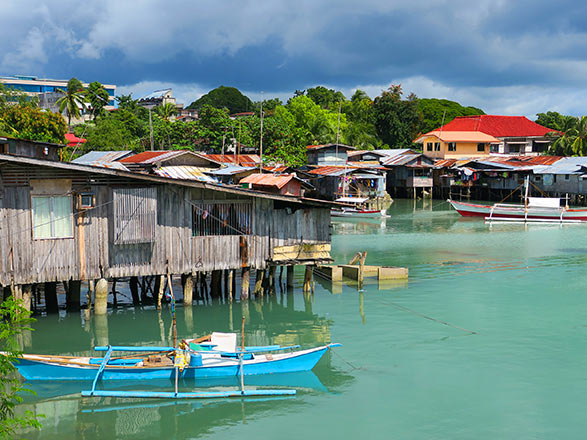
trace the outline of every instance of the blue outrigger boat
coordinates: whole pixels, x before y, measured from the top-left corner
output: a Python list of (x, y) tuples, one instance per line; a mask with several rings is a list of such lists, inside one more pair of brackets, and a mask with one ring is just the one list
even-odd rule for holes
[[(304, 350), (295, 350), (300, 346), (261, 346), (238, 348), (230, 342), (231, 337), (235, 340), (237, 335), (218, 333), (219, 342), (213, 340), (209, 343), (196, 343), (184, 341), (183, 348), (118, 346), (95, 347), (95, 351), (106, 352), (103, 358), (23, 354), (15, 365), (22, 376), (28, 381), (58, 381), (67, 380), (92, 382), (91, 390), (82, 391), (82, 396), (151, 398), (202, 398), (294, 395), (296, 390), (266, 389), (245, 390), (243, 376), (309, 371), (314, 367), (328, 349), (342, 345), (335, 343)], [(175, 380), (176, 385), (175, 392), (131, 391), (119, 391), (97, 390), (96, 386), (99, 381), (145, 381), (162, 379)], [(241, 389), (233, 391), (178, 392), (178, 380), (219, 378), (241, 376)], [(113, 358), (115, 352), (133, 353)], [(229, 340), (227, 347), (226, 336)]]

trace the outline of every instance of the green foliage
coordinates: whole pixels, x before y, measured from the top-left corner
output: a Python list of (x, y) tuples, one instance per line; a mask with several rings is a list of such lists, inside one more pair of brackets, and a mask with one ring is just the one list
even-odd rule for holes
[(8, 105), (4, 109), (0, 109), (0, 135), (8, 136), (23, 139), (62, 144), (65, 140), (64, 138), (67, 128), (63, 117), (59, 114), (41, 110), (28, 105)]
[(108, 93), (100, 82), (95, 81), (90, 83), (85, 93), (85, 96), (89, 104), (92, 116), (93, 119), (104, 114), (104, 107), (108, 104), (109, 98)]
[(254, 105), (250, 99), (244, 95), (237, 89), (232, 87), (221, 86), (215, 89), (214, 89), (189, 105), (187, 109), (201, 109), (206, 105), (220, 109), (224, 108), (228, 109), (229, 114), (251, 111), (254, 109)]
[(466, 116), (481, 115), (485, 114), (481, 109), (473, 107), (465, 107), (454, 101), (443, 99), (430, 98), (426, 99), (418, 99), (418, 111), (422, 118), (422, 123), (419, 130), (424, 133), (431, 131), (439, 127), (452, 121), (455, 117), (462, 116)]
[(557, 112), (551, 111), (546, 112), (548, 113), (538, 113), (537, 118), (535, 122), (545, 127), (550, 128), (554, 131), (558, 131), (565, 132), (568, 130), (573, 128), (576, 124), (577, 118), (573, 116), (563, 115)]
[(85, 127), (85, 137), (87, 141), (83, 146), (84, 151), (101, 150), (101, 151), (124, 150), (137, 148), (132, 141), (132, 135), (127, 125), (122, 120), (112, 117), (102, 118), (95, 124), (87, 124)]
[(35, 320), (30, 317), (30, 313), (17, 301), (10, 297), (0, 304), (0, 345), (3, 353), (0, 357), (0, 410), (0, 438), (13, 438), (17, 430), (32, 427), (40, 430), (41, 425), (33, 413), (29, 411), (19, 415), (15, 415), (15, 408), (17, 404), (22, 402), (22, 393), (34, 393), (23, 385), (16, 374), (16, 369), (13, 364), (22, 353), (19, 348), (18, 337), (23, 331), (31, 331), (30, 324)]
[(563, 133), (557, 132), (552, 132), (550, 136), (554, 141), (549, 149), (548, 154), (567, 156), (587, 156), (587, 116), (575, 117), (558, 115), (563, 117), (559, 119), (560, 127), (565, 129)]
[(327, 109), (338, 110), (338, 104), (346, 99), (342, 92), (331, 89), (321, 86), (316, 87), (307, 89), (306, 92), (306, 96), (323, 108)]
[(421, 125), (421, 118), (418, 112), (417, 104), (418, 100), (416, 96), (412, 94), (405, 100), (402, 100), (402, 90), (401, 85), (392, 85), (387, 91), (383, 91), (380, 97), (375, 98), (373, 106), (374, 112), (375, 127), (380, 140), (391, 148), (407, 148), (411, 146), (418, 132)]
[(177, 114), (177, 108), (173, 103), (169, 102), (168, 102), (163, 105), (161, 105), (157, 106), (155, 110), (156, 110), (157, 114), (166, 121), (169, 121), (171, 117)]
[[(333, 143), (336, 142), (338, 122), (338, 111), (330, 111), (321, 107), (307, 96), (298, 96), (290, 100), (286, 108), (293, 117), (293, 124), (294, 134), (297, 140), (304, 145)], [(341, 115), (340, 122), (340, 132), (343, 133), (347, 124), (345, 115)], [(338, 142), (345, 143), (342, 135)]]

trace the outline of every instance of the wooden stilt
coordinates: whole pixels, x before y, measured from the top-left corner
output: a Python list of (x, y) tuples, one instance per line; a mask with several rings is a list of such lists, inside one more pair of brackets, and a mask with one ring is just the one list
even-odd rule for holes
[(58, 304), (56, 290), (57, 285), (56, 282), (46, 282), (44, 285), (44, 292), (46, 311), (48, 313), (58, 313)]
[(220, 270), (213, 270), (212, 272), (211, 289), (211, 297), (214, 299), (218, 298), (222, 296), (222, 271)]
[(184, 305), (188, 305), (190, 306), (192, 305), (193, 297), (193, 290), (194, 286), (193, 277), (191, 273), (189, 274), (184, 274), (183, 293), (183, 301)]
[(224, 286), (224, 296), (225, 300), (228, 299), (230, 287), (229, 289), (229, 270), (223, 270)]
[(289, 265), (287, 266), (286, 275), (286, 279), (287, 287), (289, 288), (294, 286), (294, 270), (295, 266), (293, 265)]
[(263, 295), (263, 286), (264, 274), (264, 270), (257, 269), (256, 274), (256, 280), (255, 287), (253, 293), (256, 295)]
[(162, 298), (165, 290), (165, 275), (159, 275), (158, 289), (157, 298), (157, 309), (161, 309)]
[(248, 267), (243, 267), (242, 269), (241, 288), (240, 299), (243, 300), (248, 300), (249, 298), (249, 294), (250, 286), (249, 288), (250, 278), (250, 268)]
[(130, 290), (133, 302), (133, 305), (136, 306), (140, 305), (139, 294), (138, 290), (139, 286), (139, 284), (138, 277), (134, 276), (131, 276), (129, 280), (129, 290)]
[(66, 299), (66, 306), (67, 310), (75, 311), (80, 309), (81, 285), (81, 280), (71, 280), (69, 283), (69, 288), (67, 292)]
[(113, 307), (116, 308), (117, 308), (118, 305), (117, 300), (117, 293), (116, 289), (117, 279), (115, 278), (113, 278), (112, 283), (112, 289), (113, 303)]
[(228, 270), (227, 273), (228, 280), (227, 284), (228, 284), (227, 288), (228, 298), (231, 303), (233, 299), (234, 289), (234, 270)]
[(88, 288), (86, 296), (86, 309), (90, 311), (91, 313), (92, 305), (92, 301), (94, 293), (94, 287), (95, 285), (94, 280), (89, 280), (88, 283)]
[(275, 295), (275, 282), (276, 266), (271, 265), (269, 268), (269, 275), (268, 279), (269, 293), (273, 295), (274, 293)]
[(32, 284), (26, 284), (22, 286), (22, 298), (23, 306), (27, 311), (31, 311), (32, 288)]
[(304, 282), (303, 287), (303, 293), (307, 293), (311, 292), (312, 288), (312, 284), (313, 270), (312, 266), (308, 265), (306, 265), (305, 270)]

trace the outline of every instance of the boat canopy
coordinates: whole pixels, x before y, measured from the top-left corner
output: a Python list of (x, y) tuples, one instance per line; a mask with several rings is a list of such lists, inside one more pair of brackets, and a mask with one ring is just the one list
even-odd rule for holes
[(360, 204), (365, 202), (370, 199), (367, 198), (355, 197), (343, 197), (336, 199), (336, 202), (343, 203), (351, 203)]
[(528, 206), (538, 208), (560, 208), (560, 198), (556, 198), (534, 197), (528, 197)]

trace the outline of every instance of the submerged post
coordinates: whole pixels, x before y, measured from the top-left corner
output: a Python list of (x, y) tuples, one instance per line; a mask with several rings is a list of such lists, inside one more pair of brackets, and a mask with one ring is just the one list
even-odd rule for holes
[(227, 280), (228, 285), (227, 290), (228, 294), (228, 298), (232, 303), (234, 291), (233, 293), (234, 274), (234, 270), (228, 270), (228, 282)]
[(56, 282), (46, 282), (44, 285), (44, 291), (46, 310), (47, 313), (54, 313), (58, 312), (58, 304), (56, 290), (56, 286), (57, 288)]
[(67, 310), (79, 310), (80, 308), (81, 284), (81, 280), (71, 280), (69, 283), (69, 288), (67, 291), (66, 302), (66, 306)]
[(165, 275), (160, 275), (159, 277), (158, 288), (157, 305), (157, 309), (161, 309), (161, 305), (162, 299), (164, 293), (165, 285)]
[(22, 298), (23, 306), (27, 311), (31, 311), (32, 286), (31, 284), (26, 284), (22, 286)]
[(243, 300), (248, 300), (249, 298), (249, 294), (250, 286), (249, 288), (250, 280), (250, 267), (243, 267), (242, 270), (241, 288), (240, 299)]
[(97, 282), (95, 286), (95, 290), (94, 311), (96, 315), (105, 315), (107, 312), (108, 285), (108, 283), (105, 278), (100, 278)]
[(312, 291), (312, 286), (313, 270), (312, 266), (308, 265), (306, 265), (305, 272), (303, 288), (303, 293), (308, 293)]
[(294, 286), (294, 265), (289, 265), (287, 266), (286, 275), (286, 284), (288, 288), (290, 288)]
[(130, 290), (134, 306), (138, 306), (140, 303), (139, 295), (138, 291), (139, 285), (138, 277), (136, 276), (131, 276), (129, 280), (129, 290)]

